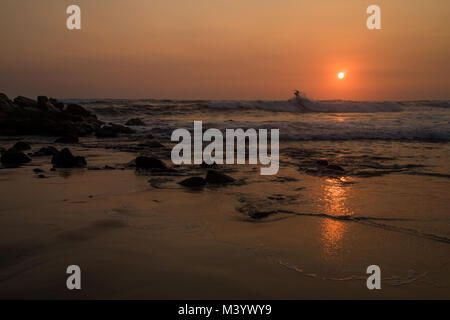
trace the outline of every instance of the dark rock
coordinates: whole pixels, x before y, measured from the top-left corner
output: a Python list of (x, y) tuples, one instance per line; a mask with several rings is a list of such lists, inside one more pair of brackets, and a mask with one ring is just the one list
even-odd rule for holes
[(119, 133), (127, 134), (131, 134), (135, 132), (134, 130), (128, 127), (118, 124), (110, 124), (110, 125), (113, 129), (115, 131)]
[(17, 107), (5, 94), (1, 93), (0, 94), (0, 112), (5, 113), (11, 113), (17, 111)]
[(191, 188), (198, 188), (202, 187), (206, 185), (206, 181), (204, 178), (200, 177), (190, 177), (192, 178), (188, 178), (178, 183), (180, 184), (180, 185)]
[(52, 156), (58, 153), (59, 152), (56, 148), (52, 146), (47, 146), (49, 147), (44, 147), (42, 148), (37, 152), (32, 155), (34, 156)]
[(239, 212), (240, 212), (247, 215), (251, 218), (257, 220), (263, 219), (278, 213), (276, 210), (266, 210), (264, 211), (257, 208), (254, 205), (250, 204), (245, 204), (244, 206), (237, 208)]
[(137, 118), (134, 118), (129, 120), (124, 124), (127, 126), (145, 126), (145, 124), (141, 119)]
[[(49, 99), (44, 96), (39, 96), (37, 102), (29, 98), (21, 97), (16, 98), (17, 105), (8, 99), (6, 95), (0, 93), (0, 134), (7, 135), (54, 135), (58, 136), (77, 135), (75, 136), (87, 135), (97, 131), (104, 123), (96, 119), (96, 116), (91, 113), (80, 106), (74, 107), (70, 107), (62, 112), (64, 104), (54, 99)], [(121, 132), (131, 130), (130, 128), (127, 129), (114, 129)]]
[(66, 113), (83, 117), (87, 118), (88, 117), (94, 116), (92, 113), (81, 106), (77, 104), (69, 104), (65, 110), (63, 111)]
[(56, 112), (60, 111), (52, 104), (46, 96), (38, 96), (37, 101), (37, 108), (43, 111), (47, 111)]
[(328, 169), (336, 171), (340, 171), (344, 172), (345, 171), (341, 166), (337, 165), (328, 165), (327, 168)]
[(80, 168), (84, 167), (88, 164), (87, 163), (84, 157), (78, 156), (73, 156), (73, 155), (68, 148), (65, 148), (53, 156), (52, 161), (53, 164), (55, 168)]
[(158, 159), (153, 157), (140, 156), (135, 159), (135, 162), (136, 168), (141, 169), (167, 169), (167, 166), (162, 161)]
[(72, 144), (79, 143), (79, 139), (78, 136), (72, 135), (67, 135), (69, 136), (64, 136), (59, 138), (55, 140), (55, 143)]
[(235, 182), (235, 179), (227, 175), (215, 170), (208, 170), (206, 178), (206, 182), (208, 183), (215, 184), (225, 184)]
[(1, 158), (1, 162), (6, 166), (16, 166), (27, 163), (31, 162), (31, 160), (28, 156), (21, 152), (13, 148), (11, 148), (2, 154)]
[(48, 177), (43, 174), (39, 174), (37, 177), (41, 179), (46, 178)]
[(88, 135), (99, 130), (100, 129), (102, 124), (100, 121), (96, 120), (92, 120), (87, 121), (84, 121), (77, 125), (77, 132), (79, 136), (83, 136)]
[(36, 168), (32, 170), (34, 171), (32, 172), (37, 173), (44, 173), (45, 171), (39, 168)]
[(49, 100), (55, 107), (61, 111), (63, 111), (64, 110), (65, 104), (61, 102), (56, 99), (52, 98), (49, 99)]
[(328, 160), (326, 159), (318, 159), (320, 160), (316, 160), (318, 161), (316, 162), (318, 166), (325, 166), (325, 167), (329, 165)]
[(14, 103), (19, 106), (25, 108), (36, 109), (38, 105), (36, 101), (27, 97), (19, 96), (14, 99)]
[(23, 151), (30, 150), (31, 148), (31, 147), (28, 143), (20, 141), (16, 143), (12, 148), (16, 149), (18, 151)]
[(115, 129), (111, 126), (104, 126), (102, 127), (96, 131), (95, 135), (99, 138), (113, 138), (118, 136), (118, 132), (114, 130)]

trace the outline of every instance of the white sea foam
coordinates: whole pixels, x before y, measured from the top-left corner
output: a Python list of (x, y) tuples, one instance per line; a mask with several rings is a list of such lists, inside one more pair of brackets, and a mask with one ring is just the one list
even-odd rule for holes
[(102, 120), (123, 123), (131, 117), (141, 117), (149, 126), (136, 128), (141, 134), (150, 131), (157, 137), (168, 138), (175, 128), (189, 127), (192, 121), (198, 119), (203, 121), (206, 126), (217, 128), (279, 128), (281, 140), (345, 140), (364, 139), (438, 141), (450, 141), (450, 101), (374, 102), (340, 101), (313, 101), (303, 97), (282, 101), (215, 101), (205, 100), (191, 101), (146, 99), (138, 100), (97, 99), (93, 100), (65, 100), (69, 103), (80, 103), (95, 112)]

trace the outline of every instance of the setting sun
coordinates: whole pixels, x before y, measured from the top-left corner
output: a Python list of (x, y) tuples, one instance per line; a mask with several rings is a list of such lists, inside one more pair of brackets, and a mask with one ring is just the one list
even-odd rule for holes
[(339, 79), (343, 79), (345, 77), (345, 73), (344, 72), (340, 72), (339, 74), (338, 72), (338, 77)]

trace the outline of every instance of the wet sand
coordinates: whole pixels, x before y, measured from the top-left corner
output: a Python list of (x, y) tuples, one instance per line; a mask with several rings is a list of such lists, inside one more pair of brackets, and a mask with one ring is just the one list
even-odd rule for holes
[[(435, 224), (448, 203), (447, 179), (394, 174), (368, 180), (349, 177), (347, 181), (305, 174), (284, 165), (277, 176), (266, 180), (254, 173), (251, 183), (193, 191), (176, 184), (184, 177), (158, 177), (136, 173), (134, 169), (120, 169), (122, 165), (135, 158), (136, 154), (102, 149), (69, 146), (75, 153), (85, 156), (91, 169), (58, 169), (52, 172), (48, 158), (34, 158), (31, 164), (16, 169), (0, 169), (0, 223), (2, 230), (0, 237), (0, 298), (65, 298), (231, 299), (283, 299), (326, 298), (343, 299), (450, 298), (450, 243), (445, 241), (448, 219)], [(80, 265), (82, 272), (82, 291), (66, 290), (66, 267), (73, 264)], [(369, 291), (366, 286), (366, 268), (373, 264), (380, 265), (382, 272), (382, 290)], [(346, 213), (362, 216), (399, 218), (387, 220), (343, 219), (331, 216), (333, 212)], [(277, 212), (262, 219), (249, 219), (248, 208), (254, 207), (263, 212), (275, 207)], [(232, 172), (235, 178), (248, 175), (254, 168)], [(31, 171), (38, 167), (45, 171), (46, 178), (40, 179)], [(430, 199), (419, 196), (432, 187), (436, 191)], [(91, 170), (108, 164), (117, 170)], [(422, 210), (427, 210), (427, 221), (419, 222)], [(150, 184), (148, 179), (163, 179), (160, 184)], [(443, 239), (432, 238), (431, 234), (439, 234)], [(410, 210), (416, 210), (416, 214), (406, 217)]]

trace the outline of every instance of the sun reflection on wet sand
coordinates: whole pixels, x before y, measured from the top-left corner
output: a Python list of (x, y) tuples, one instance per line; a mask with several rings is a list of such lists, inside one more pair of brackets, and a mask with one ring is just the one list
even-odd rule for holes
[[(322, 201), (321, 208), (324, 213), (331, 216), (344, 216), (353, 215), (353, 212), (350, 208), (348, 202), (348, 193), (351, 192), (351, 187), (345, 185), (350, 182), (349, 178), (343, 177), (339, 179), (326, 179), (323, 188)], [(350, 227), (348, 223), (330, 219), (323, 219), (321, 227), (321, 238), (325, 255), (327, 257), (335, 256), (340, 249), (342, 249), (342, 241), (345, 234)]]

